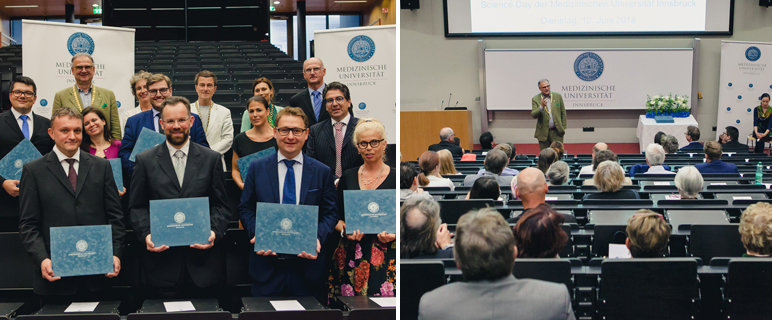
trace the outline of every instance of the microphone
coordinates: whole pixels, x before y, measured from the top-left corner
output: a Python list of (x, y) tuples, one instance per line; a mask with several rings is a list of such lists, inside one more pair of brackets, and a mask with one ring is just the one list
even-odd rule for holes
[(458, 103), (458, 100), (457, 102), (454, 106), (454, 108), (457, 107)]
[(444, 109), (443, 108), (444, 102), (444, 99), (441, 103), (441, 107), (440, 110)]
[(450, 93), (449, 99), (449, 103), (450, 105), (452, 94), (453, 93)]

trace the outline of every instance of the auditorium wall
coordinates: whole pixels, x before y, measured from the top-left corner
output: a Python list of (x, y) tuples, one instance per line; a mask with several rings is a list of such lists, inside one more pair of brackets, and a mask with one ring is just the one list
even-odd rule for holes
[[(400, 65), (401, 69), (400, 88), (400, 110), (440, 110), (441, 100), (448, 106), (448, 96), (452, 92), (451, 107), (456, 103), (473, 111), (475, 144), (481, 133), (480, 110), (480, 95), (477, 38), (445, 38), (442, 1), (420, 1), (421, 8), (416, 10), (400, 10)], [(702, 98), (694, 105), (693, 113), (699, 123), (703, 142), (716, 136), (712, 129), (716, 124), (718, 101), (720, 58), (720, 40), (772, 42), (772, 8), (759, 7), (756, 1), (735, 0), (734, 34), (730, 36), (701, 36), (698, 89), (702, 92)], [(693, 46), (694, 36), (656, 36), (596, 37), (513, 37), (484, 38), (487, 49), (584, 48), (688, 48)], [(626, 111), (567, 111), (568, 125), (565, 143), (593, 143), (599, 141), (618, 143), (637, 143), (636, 130), (639, 115), (644, 114), (644, 110)], [(530, 111), (497, 111), (488, 126), (498, 142), (537, 143), (533, 137), (536, 121), (530, 117)], [(538, 94), (537, 79), (533, 79), (533, 95)], [(595, 132), (582, 132), (582, 127), (595, 127)], [(511, 102), (530, 105), (530, 100)]]

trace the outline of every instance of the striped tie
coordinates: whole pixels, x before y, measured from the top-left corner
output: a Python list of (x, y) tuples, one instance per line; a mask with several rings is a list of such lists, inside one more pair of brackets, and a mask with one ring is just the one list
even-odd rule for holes
[(342, 174), (342, 163), (341, 159), (343, 140), (344, 134), (342, 130), (344, 123), (340, 122), (334, 123), (335, 133), (336, 155), (336, 162), (335, 175), (339, 178)]

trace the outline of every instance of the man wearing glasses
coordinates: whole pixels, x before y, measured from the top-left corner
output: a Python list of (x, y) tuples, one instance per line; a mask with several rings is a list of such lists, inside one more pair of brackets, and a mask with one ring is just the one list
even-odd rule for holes
[(300, 92), (291, 97), (289, 106), (301, 108), (308, 118), (309, 122), (309, 127), (319, 122), (329, 119), (330, 115), (325, 108), (323, 100), (325, 100), (323, 93), (325, 89), (324, 77), (326, 74), (326, 69), (320, 59), (316, 58), (310, 58), (305, 61), (303, 65), (303, 75), (308, 85), (308, 89)]
[(338, 82), (331, 82), (324, 90), (325, 103), (326, 109), (331, 118), (311, 126), (307, 146), (307, 155), (321, 162), (331, 168), (336, 178), (339, 178), (346, 169), (361, 166), (364, 162), (357, 149), (351, 141), (354, 129), (359, 121), (348, 112), (351, 104), (348, 86)]
[(540, 151), (548, 147), (555, 141), (563, 142), (563, 139), (567, 125), (567, 120), (565, 106), (561, 95), (557, 93), (551, 92), (549, 80), (541, 78), (538, 82), (538, 87), (541, 92), (532, 98), (532, 111), (531, 116), (537, 120), (537, 124), (534, 137), (538, 139)]
[[(217, 77), (212, 71), (204, 70), (196, 74), (195, 79), (195, 89), (198, 95), (198, 100), (191, 105), (191, 111), (196, 114), (201, 118), (207, 141), (211, 143), (210, 148), (218, 152), (223, 155), (230, 150), (232, 145), (234, 136), (233, 123), (230, 110), (223, 106), (213, 102), (213, 96), (217, 89)], [(223, 171), (227, 170), (223, 159)]]
[(66, 88), (56, 93), (54, 98), (52, 112), (63, 106), (73, 108), (80, 114), (86, 107), (94, 107), (102, 111), (108, 120), (105, 130), (108, 130), (113, 139), (121, 140), (121, 130), (117, 104), (115, 94), (109, 89), (94, 86), (92, 82), (96, 71), (93, 57), (86, 53), (78, 53), (73, 56), (71, 60), (71, 72), (75, 78), (76, 84), (71, 87)]
[(309, 120), (300, 108), (286, 107), (277, 114), (274, 135), (279, 149), (278, 153), (253, 161), (249, 167), (239, 207), (241, 221), (254, 243), (257, 202), (307, 205), (318, 206), (317, 252), (302, 253), (297, 256), (283, 254), (279, 255), (269, 250), (250, 253), (250, 267), (249, 273), (253, 280), (252, 291), (253, 296), (305, 296), (312, 295), (322, 300), (325, 296), (324, 277), (325, 255), (321, 245), (331, 233), (337, 222), (336, 193), (334, 182), (334, 175), (329, 167), (303, 154), (302, 148), (308, 136), (307, 124)]
[[(125, 128), (125, 132), (119, 153), (124, 171), (129, 175), (133, 174), (134, 162), (129, 160), (131, 154), (143, 128), (147, 128), (163, 134), (163, 128), (160, 124), (160, 114), (164, 100), (172, 95), (171, 81), (168, 76), (161, 74), (153, 74), (147, 82), (148, 91), (151, 98), (152, 109), (147, 111), (141, 112), (127, 119)], [(192, 116), (194, 120), (190, 130), (190, 140), (208, 148), (209, 146), (202, 126), (200, 117), (194, 113)]]

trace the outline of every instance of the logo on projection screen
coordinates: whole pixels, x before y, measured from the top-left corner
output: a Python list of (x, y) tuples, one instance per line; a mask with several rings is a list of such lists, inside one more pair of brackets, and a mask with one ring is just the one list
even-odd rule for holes
[(759, 60), (761, 53), (760, 49), (754, 46), (750, 46), (745, 52), (745, 56), (749, 61), (753, 62)]
[(602, 74), (604, 69), (604, 65), (602, 60), (600, 56), (592, 52), (585, 52), (578, 56), (574, 64), (574, 71), (578, 78), (585, 81), (593, 81), (599, 78)]
[(369, 60), (374, 54), (375, 50), (375, 46), (374, 41), (369, 37), (364, 35), (360, 35), (352, 38), (349, 43), (347, 49), (349, 55), (352, 60), (359, 62), (363, 62)]
[(73, 55), (80, 53), (84, 53), (93, 54), (95, 46), (92, 38), (88, 34), (81, 32), (76, 32), (71, 35), (67, 41), (67, 45), (69, 52)]

